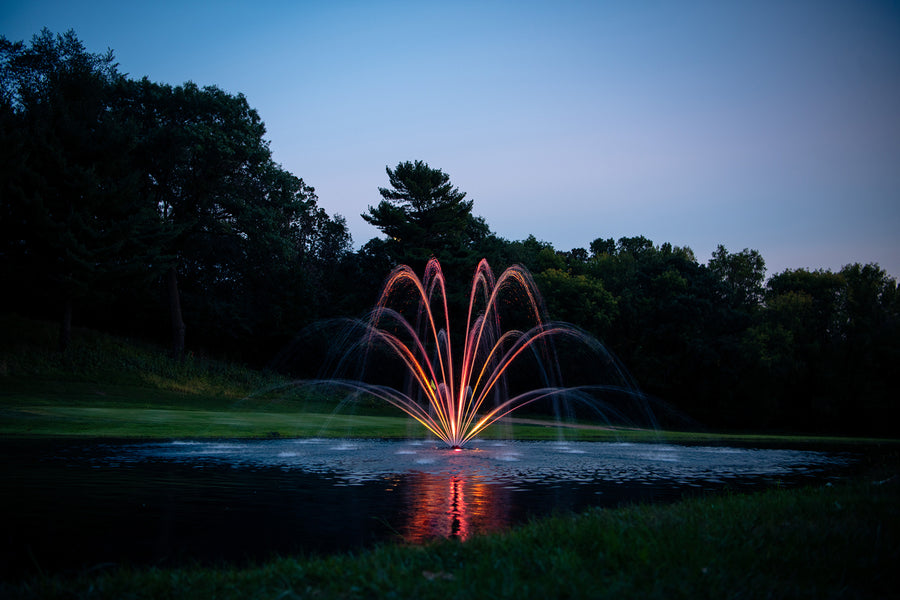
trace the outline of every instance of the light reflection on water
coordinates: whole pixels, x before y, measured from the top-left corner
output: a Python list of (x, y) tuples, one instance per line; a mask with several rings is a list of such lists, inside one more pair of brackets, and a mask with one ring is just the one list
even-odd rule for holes
[(410, 475), (406, 501), (408, 515), (402, 526), (401, 534), (405, 541), (412, 543), (421, 543), (437, 537), (456, 538), (465, 540), (475, 533), (484, 533), (506, 529), (510, 524), (510, 491), (502, 486), (490, 485), (476, 478), (459, 475), (438, 475), (423, 473)]

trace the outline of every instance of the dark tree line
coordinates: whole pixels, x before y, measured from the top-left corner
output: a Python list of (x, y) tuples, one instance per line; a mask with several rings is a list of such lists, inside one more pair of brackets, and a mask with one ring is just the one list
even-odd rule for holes
[(330, 218), (318, 205), (314, 189), (273, 162), (261, 119), (243, 96), (189, 83), (173, 86), (128, 78), (118, 72), (112, 53), (90, 54), (72, 31), (58, 36), (45, 29), (27, 45), (0, 38), (0, 131), (2, 135), (2, 276), (6, 284), (5, 307), (60, 317), (60, 349), (67, 347), (73, 318), (125, 332), (145, 334), (159, 330), (161, 307), (170, 325), (172, 350), (180, 356), (187, 341), (247, 356), (319, 315), (318, 307), (329, 305), (328, 276), (351, 243), (343, 218)]
[(45, 30), (27, 45), (0, 38), (0, 274), (4, 282), (3, 309), (60, 319), (60, 348), (66, 348), (73, 320), (113, 331), (154, 338), (164, 329), (176, 355), (189, 347), (262, 365), (303, 327), (327, 316), (360, 316), (373, 305), (385, 276), (396, 264), (409, 264), (419, 273), (431, 255), (440, 259), (448, 278), (452, 310), (462, 312), (476, 261), (486, 257), (496, 271), (517, 263), (531, 269), (552, 318), (573, 323), (598, 337), (621, 359), (644, 390), (705, 426), (751, 429), (887, 433), (896, 408), (894, 367), (900, 360), (900, 293), (897, 282), (876, 265), (849, 264), (838, 272), (792, 269), (766, 278), (764, 258), (755, 250), (732, 252), (721, 246), (702, 264), (690, 249), (637, 237), (594, 240), (589, 247), (562, 252), (534, 237), (512, 242), (496, 236), (445, 172), (417, 160), (386, 168), (388, 187), (377, 189), (381, 199), (362, 216), (384, 233), (353, 252), (344, 219), (325, 214), (311, 186), (274, 163), (260, 118), (243, 96), (189, 83), (177, 86), (130, 79), (118, 72), (112, 53), (89, 54), (73, 33), (54, 35)]
[[(560, 264), (537, 275), (539, 284), (549, 276), (607, 292), (604, 311), (565, 315), (578, 324), (600, 313), (607, 318), (591, 328), (626, 364), (646, 392), (662, 398), (703, 423), (739, 428), (891, 433), (890, 419), (896, 412), (894, 368), (900, 355), (900, 293), (897, 282), (876, 265), (848, 265), (836, 273), (829, 271), (787, 270), (766, 280), (764, 261), (756, 250), (729, 252), (720, 245), (706, 264), (699, 264), (690, 249), (661, 245), (641, 237), (594, 241), (589, 255), (582, 251), (559, 254)], [(572, 307), (572, 291), (555, 299), (552, 287), (545, 286), (549, 304)]]

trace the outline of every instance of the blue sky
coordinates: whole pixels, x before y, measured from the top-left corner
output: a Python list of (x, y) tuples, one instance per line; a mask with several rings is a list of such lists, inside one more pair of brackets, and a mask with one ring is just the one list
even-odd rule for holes
[(749, 247), (761, 251), (771, 275), (788, 268), (837, 269), (850, 262), (877, 262), (896, 278), (900, 271), (900, 2), (831, 1), (591, 2), (324, 2), (280, 1), (232, 2), (8, 1), (0, 3), (0, 33), (13, 40), (28, 40), (44, 26), (58, 33), (73, 28), (91, 52), (113, 49), (124, 73), (174, 85), (190, 80), (244, 94), (265, 121), (275, 160), (316, 188), (322, 208), (346, 217), (357, 246), (380, 233), (358, 216), (381, 199), (376, 188), (387, 185), (386, 167), (417, 158), (447, 172), (496, 233), (511, 240), (532, 234), (562, 250), (588, 246), (593, 239), (637, 235), (692, 248), (703, 263), (720, 242), (733, 252)]

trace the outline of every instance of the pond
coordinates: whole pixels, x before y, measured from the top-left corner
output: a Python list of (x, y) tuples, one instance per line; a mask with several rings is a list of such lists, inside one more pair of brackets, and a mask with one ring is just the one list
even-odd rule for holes
[(726, 489), (740, 490), (771, 485), (789, 486), (841, 476), (859, 457), (845, 452), (635, 443), (477, 441), (459, 452), (424, 441), (282, 439), (241, 441), (101, 442), (4, 441), (0, 446), (0, 474), (5, 484), (0, 508), (7, 519), (2, 551), (3, 577), (122, 564), (178, 565), (187, 562), (259, 562), (276, 554), (333, 552), (364, 547), (383, 541), (419, 543), (438, 537), (467, 538), (477, 533), (500, 530), (537, 516), (637, 501), (673, 501), (687, 495)]

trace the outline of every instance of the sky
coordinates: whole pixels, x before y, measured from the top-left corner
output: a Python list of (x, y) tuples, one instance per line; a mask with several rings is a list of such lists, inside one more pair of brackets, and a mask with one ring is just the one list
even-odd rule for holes
[(174, 85), (190, 81), (244, 94), (265, 122), (274, 160), (315, 188), (322, 209), (345, 216), (356, 247), (381, 234), (359, 216), (381, 200), (377, 187), (389, 186), (385, 168), (418, 159), (447, 173), (495, 233), (513, 241), (533, 235), (561, 250), (588, 248), (592, 239), (642, 235), (656, 242), (690, 247), (703, 264), (720, 243), (731, 253), (753, 248), (763, 255), (769, 276), (794, 268), (838, 270), (848, 263), (877, 263), (895, 278), (900, 271), (900, 1), (820, 0), (578, 2), (570, 1), (383, 2), (321, 1), (102, 1), (0, 0), (0, 35), (27, 42), (44, 27), (59, 33), (73, 29), (91, 53), (113, 49), (122, 73)]

